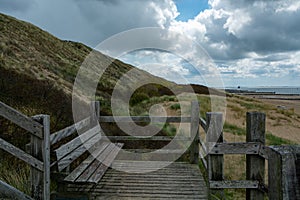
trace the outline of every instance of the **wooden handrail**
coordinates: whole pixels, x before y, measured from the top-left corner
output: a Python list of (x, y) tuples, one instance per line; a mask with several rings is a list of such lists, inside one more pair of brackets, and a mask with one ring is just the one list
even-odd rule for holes
[(156, 123), (163, 123), (167, 122), (168, 123), (172, 122), (177, 123), (190, 123), (191, 121), (191, 117), (171, 116), (164, 117), (164, 116), (123, 116), (100, 116), (99, 118), (99, 122), (109, 122), (107, 123), (116, 122), (143, 122), (147, 123), (151, 122)]
[(23, 114), (9, 106), (1, 102), (0, 103), (0, 115), (5, 118), (11, 121), (17, 125), (23, 128), (28, 131), (32, 134), (40, 138), (43, 138), (43, 126), (32, 119)]

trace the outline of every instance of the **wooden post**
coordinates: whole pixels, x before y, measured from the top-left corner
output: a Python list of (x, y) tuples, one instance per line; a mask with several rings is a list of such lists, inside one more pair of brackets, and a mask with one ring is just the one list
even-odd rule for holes
[(98, 101), (92, 101), (90, 106), (91, 112), (91, 127), (94, 127), (98, 123), (100, 115), (100, 102)]
[(268, 171), (269, 199), (275, 200), (292, 199), (300, 199), (300, 145), (296, 146), (272, 146), (270, 147), (268, 163)]
[[(246, 138), (246, 142), (259, 142), (263, 145), (265, 145), (265, 115), (264, 113), (254, 112), (247, 112), (246, 117), (246, 133), (247, 131)], [(257, 155), (246, 155), (246, 179), (249, 180), (256, 180), (262, 182), (260, 183), (264, 183), (265, 169), (265, 159)], [(246, 199), (249, 200), (263, 200), (264, 198), (264, 192), (257, 189), (246, 189)]]
[(41, 139), (33, 135), (31, 137), (31, 155), (42, 161), (43, 161), (43, 171), (40, 171), (32, 167), (31, 168), (31, 188), (32, 196), (34, 199), (38, 199), (49, 200), (50, 198), (50, 119), (49, 115), (40, 115), (38, 116), (34, 116), (33, 119), (43, 125), (43, 139)]
[(190, 163), (194, 164), (198, 164), (199, 162), (199, 115), (200, 111), (198, 101), (192, 101), (191, 104), (191, 118), (190, 135), (191, 139), (192, 137), (192, 142), (190, 148)]
[[(207, 127), (206, 134), (207, 132), (206, 138), (206, 142), (207, 146), (206, 148), (208, 152), (208, 174), (209, 180), (216, 181), (220, 181), (224, 180), (224, 159), (223, 155), (210, 155), (209, 152), (216, 143), (222, 143), (223, 141), (223, 132), (222, 134), (223, 128), (222, 129), (223, 123), (223, 117), (222, 113), (216, 113), (210, 112), (206, 114), (206, 121)], [(210, 189), (210, 193), (219, 197), (222, 199), (225, 199), (224, 193), (223, 189)]]

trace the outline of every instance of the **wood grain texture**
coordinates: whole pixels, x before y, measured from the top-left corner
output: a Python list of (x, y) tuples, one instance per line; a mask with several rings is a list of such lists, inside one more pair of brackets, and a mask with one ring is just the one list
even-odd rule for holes
[[(208, 175), (209, 181), (223, 181), (224, 179), (224, 159), (223, 155), (216, 155), (210, 154), (210, 151), (215, 144), (218, 143), (222, 143), (223, 141), (223, 132), (222, 134), (223, 128), (223, 117), (222, 113), (217, 113), (211, 112), (206, 114), (207, 126), (207, 130), (206, 143), (208, 146), (206, 147), (209, 154), (208, 155), (207, 167), (208, 169)], [(211, 193), (218, 196), (224, 197), (224, 193), (222, 189), (212, 189), (211, 187)]]
[[(254, 112), (247, 112), (246, 117), (246, 142), (258, 142), (262, 144), (260, 145), (265, 145), (265, 115), (264, 113)], [(258, 181), (262, 183), (264, 183), (265, 170), (265, 159), (258, 155), (246, 155), (246, 179), (249, 180), (253, 180)], [(263, 200), (264, 198), (264, 192), (260, 190), (254, 189), (246, 189), (246, 199), (249, 200)]]
[(228, 181), (211, 181), (209, 182), (210, 186), (210, 188), (215, 189), (238, 188), (250, 188), (255, 189), (259, 188), (259, 181), (245, 180), (239, 180), (231, 181), (226, 180)]
[[(105, 173), (108, 168), (112, 163), (120, 150), (122, 148), (123, 144), (121, 143), (116, 143), (113, 148), (109, 153), (107, 157), (102, 161), (100, 166), (99, 166), (88, 180), (88, 182), (97, 183), (99, 182)], [(98, 159), (100, 160), (99, 157)]]
[(178, 136), (174, 137), (170, 136), (154, 136), (150, 137), (140, 136), (107, 136), (108, 139), (112, 141), (129, 141), (133, 140), (144, 141), (170, 141), (174, 140), (181, 141), (190, 141), (191, 139), (190, 137)]
[(71, 135), (77, 131), (75, 130), (79, 130), (89, 125), (90, 123), (90, 117), (88, 117), (72, 125), (65, 128), (50, 135), (50, 141), (51, 145), (52, 145)]
[(0, 138), (0, 148), (4, 150), (18, 158), (24, 161), (33, 167), (41, 171), (43, 171), (43, 162), (42, 162), (29, 154), (11, 144)]
[(64, 180), (68, 182), (75, 182), (78, 177), (83, 173), (100, 154), (101, 153), (108, 147), (109, 143), (105, 142), (106, 143), (102, 143), (100, 147), (97, 148), (95, 152), (94, 152), (85, 160), (70, 173)]
[(0, 199), (5, 199), (7, 198), (15, 200), (33, 200), (33, 198), (32, 198), (15, 188), (4, 182), (0, 180)]
[(0, 103), (0, 116), (2, 116), (7, 119), (11, 121), (17, 125), (23, 128), (39, 138), (43, 138), (42, 129), (43, 131), (43, 126), (40, 124), (36, 122), (29, 117), (28, 117), (16, 110), (1, 102)]
[(255, 154), (259, 154), (260, 149), (261, 147), (261, 143), (250, 142), (248, 143), (216, 143), (212, 150), (211, 149), (210, 154), (214, 155), (229, 154), (251, 154), (251, 155)]
[(147, 116), (106, 116), (100, 116), (99, 119), (100, 122), (144, 122), (163, 123), (167, 122), (180, 123), (190, 123), (191, 119), (191, 117), (170, 116), (166, 117), (155, 116), (151, 117)]
[[(185, 199), (196, 199), (201, 200), (208, 199), (207, 193), (208, 189), (197, 165), (186, 163), (179, 163), (175, 162), (164, 168), (150, 173), (129, 173), (112, 169), (108, 169), (99, 183), (90, 187), (86, 187), (84, 188), (75, 184), (69, 184), (66, 191), (73, 192), (83, 192), (88, 191), (91, 196), (95, 197), (95, 199), (122, 199), (120, 200), (129, 199), (174, 199), (178, 200)], [(126, 161), (114, 160), (113, 165), (119, 165), (128, 168), (130, 165), (134, 171), (135, 166), (156, 166), (160, 163), (164, 165), (162, 162)]]
[(198, 164), (199, 162), (199, 123), (199, 119), (200, 109), (198, 103), (198, 101), (195, 101), (191, 102), (191, 113), (190, 132), (190, 136), (192, 140), (190, 147), (190, 163), (194, 164)]
[(58, 170), (61, 171), (65, 169), (68, 166), (75, 160), (85, 152), (91, 148), (94, 145), (101, 139), (100, 135), (96, 135), (98, 134), (95, 135), (84, 143), (83, 143), (77, 147), (77, 148), (72, 151), (71, 151), (63, 157), (58, 161)]
[[(69, 154), (77, 148), (89, 140), (94, 136), (98, 134), (99, 134), (99, 140), (100, 138), (100, 127), (98, 126), (93, 127), (95, 128), (90, 129), (84, 133), (75, 138), (67, 143), (61, 146), (57, 149), (55, 150), (57, 158), (57, 160), (59, 160)], [(95, 142), (97, 142), (96, 140)]]

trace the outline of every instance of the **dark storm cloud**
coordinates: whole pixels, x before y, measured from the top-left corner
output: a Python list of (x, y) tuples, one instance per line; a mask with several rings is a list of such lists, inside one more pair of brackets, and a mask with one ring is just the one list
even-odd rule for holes
[[(272, 1), (253, 0), (233, 1), (227, 0), (217, 1), (211, 0), (211, 9), (200, 14), (196, 19), (200, 23), (205, 25), (206, 29), (205, 35), (206, 39), (204, 44), (210, 55), (216, 59), (225, 59), (229, 60), (234, 59), (238, 59), (246, 57), (249, 52), (255, 52), (264, 55), (274, 53), (300, 50), (300, 28), (299, 24), (300, 16), (300, 6), (298, 2), (292, 0), (282, 1), (284, 0)], [(225, 48), (220, 48), (221, 45)]]

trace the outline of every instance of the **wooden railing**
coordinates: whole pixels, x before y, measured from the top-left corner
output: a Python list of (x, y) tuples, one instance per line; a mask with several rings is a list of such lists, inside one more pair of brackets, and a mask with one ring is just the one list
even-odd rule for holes
[[(221, 199), (226, 199), (223, 189), (228, 189), (241, 188), (246, 189), (246, 200), (263, 200), (267, 195), (271, 200), (294, 199), (300, 199), (300, 146), (265, 146), (265, 123), (266, 117), (264, 113), (254, 112), (248, 112), (246, 115), (246, 142), (232, 143), (224, 142), (223, 137), (222, 123), (223, 118), (222, 113), (206, 113), (206, 120), (200, 119), (200, 123), (206, 134), (206, 141), (200, 140), (200, 158), (207, 171), (210, 191), (212, 196), (216, 196)], [(246, 155), (246, 180), (224, 180), (224, 154), (242, 154)], [(265, 184), (265, 161), (268, 160), (268, 179)]]
[[(50, 199), (50, 146), (73, 134), (78, 130), (89, 125), (94, 121), (105, 122), (149, 122), (190, 123), (190, 134), (187, 136), (154, 136), (150, 137), (138, 136), (107, 136), (111, 140), (142, 140), (165, 141), (179, 140), (191, 142), (190, 151), (190, 162), (197, 164), (200, 158), (207, 171), (209, 182), (209, 186), (211, 193), (224, 198), (223, 188), (246, 188), (246, 195), (247, 199), (263, 199), (266, 194), (271, 199), (300, 199), (299, 185), (300, 179), (300, 146), (289, 146), (269, 147), (265, 146), (265, 114), (256, 112), (247, 113), (246, 142), (234, 143), (223, 142), (223, 118), (222, 113), (206, 113), (206, 120), (199, 116), (200, 111), (198, 102), (191, 102), (191, 116), (187, 117), (173, 116), (163, 117), (133, 116), (129, 117), (119, 116), (100, 116), (100, 107), (99, 102), (92, 102), (93, 114), (79, 122), (50, 135), (50, 123), (49, 116), (43, 115), (28, 117), (8, 106), (0, 102), (0, 116), (4, 117), (30, 132), (31, 136), (30, 153), (27, 153), (4, 140), (0, 138), (0, 148), (10, 153), (20, 159), (31, 165), (31, 179), (32, 197), (35, 199)], [(247, 180), (224, 180), (224, 154), (246, 154), (246, 176)], [(31, 199), (14, 188), (0, 181), (0, 193), (13, 197), (20, 197), (20, 199)], [(265, 170), (265, 160), (268, 160), (268, 183), (264, 184)], [(206, 135), (205, 140), (202, 140), (198, 133), (201, 126)], [(167, 151), (164, 153), (174, 153), (176, 150)]]
[[(1, 116), (9, 120), (28, 131), (31, 135), (31, 143), (30, 153), (28, 153), (8, 142), (0, 138), (0, 148), (4, 150), (18, 158), (22, 160), (31, 166), (31, 175), (30, 179), (32, 195), (31, 195), (33, 199), (50, 199), (50, 120), (48, 115), (41, 115), (35, 116), (31, 118), (26, 116), (1, 102), (0, 103), (0, 116)], [(0, 184), (0, 194), (4, 194), (11, 198), (29, 199), (31, 198), (16, 189), (1, 181)]]

